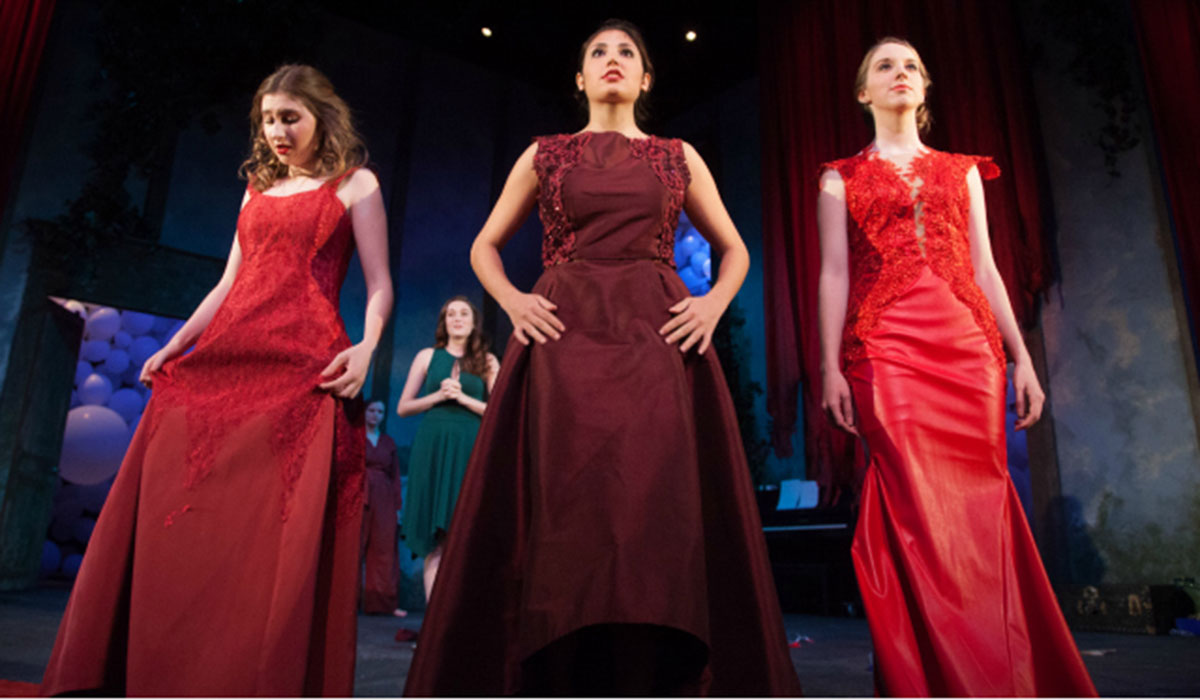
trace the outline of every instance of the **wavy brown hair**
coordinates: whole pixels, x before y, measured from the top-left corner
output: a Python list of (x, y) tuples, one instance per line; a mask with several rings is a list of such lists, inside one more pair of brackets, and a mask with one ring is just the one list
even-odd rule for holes
[[(639, 28), (630, 21), (615, 18), (604, 21), (591, 33), (581, 46), (578, 59), (577, 72), (582, 72), (590, 44), (600, 33), (610, 30), (619, 30), (628, 35), (639, 53), (644, 72), (650, 76), (650, 87), (653, 88), (656, 75), (645, 41)], [(650, 116), (648, 90), (641, 91), (634, 105), (635, 120), (640, 127)], [(576, 90), (576, 97), (585, 115), (588, 114), (589, 106), (587, 95), (583, 90)]]
[(488, 370), (488, 355), (490, 344), (480, 328), (480, 319), (478, 310), (475, 306), (466, 296), (458, 295), (447, 300), (443, 305), (439, 313), (435, 336), (435, 348), (444, 348), (448, 344), (449, 336), (446, 324), (446, 316), (449, 305), (456, 301), (466, 303), (471, 311), (473, 322), (473, 326), (470, 334), (467, 339), (463, 355), (460, 361), (461, 370), (480, 377), (486, 377)]
[[(855, 100), (866, 86), (871, 59), (873, 55), (882, 45), (892, 43), (906, 46), (916, 54), (919, 72), (923, 80), (926, 99), (917, 109), (916, 120), (920, 133), (926, 134), (931, 130), (933, 119), (928, 106), (928, 91), (933, 83), (927, 69), (916, 48), (905, 39), (889, 36), (877, 41), (865, 54), (857, 72), (854, 88)], [(867, 114), (871, 114), (869, 105), (863, 103), (862, 107)]]
[(352, 168), (364, 165), (368, 158), (367, 149), (354, 125), (349, 107), (336, 93), (331, 82), (319, 71), (311, 66), (299, 64), (286, 64), (278, 68), (261, 83), (253, 99), (250, 115), (250, 153), (239, 169), (239, 175), (249, 180), (257, 191), (262, 192), (271, 187), (275, 181), (288, 175), (288, 166), (280, 162), (264, 136), (262, 126), (262, 101), (264, 96), (271, 93), (284, 93), (301, 102), (316, 119), (316, 167), (312, 175), (316, 177), (336, 178)]

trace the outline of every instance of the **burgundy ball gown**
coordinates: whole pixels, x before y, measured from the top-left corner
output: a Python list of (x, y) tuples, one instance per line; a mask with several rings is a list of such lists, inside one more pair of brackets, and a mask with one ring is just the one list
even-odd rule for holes
[(714, 351), (683, 354), (657, 334), (673, 304), (690, 295), (672, 267), (674, 231), (690, 177), (680, 141), (586, 132), (540, 138), (536, 157), (545, 271), (533, 289), (555, 303), (566, 331), (559, 341), (523, 346), (511, 340), (470, 461), (405, 691), (409, 695), (700, 693), (755, 696), (798, 693), (733, 405)]

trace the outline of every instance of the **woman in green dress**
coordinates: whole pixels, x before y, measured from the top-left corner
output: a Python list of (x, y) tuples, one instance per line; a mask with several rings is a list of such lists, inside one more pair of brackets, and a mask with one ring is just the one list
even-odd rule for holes
[(424, 585), (427, 601), (433, 587), (442, 553), (442, 543), (451, 520), (467, 464), (486, 405), (485, 394), (491, 391), (500, 363), (488, 350), (488, 344), (478, 327), (478, 312), (465, 296), (456, 296), (447, 301), (440, 311), (433, 347), (421, 350), (413, 361), (397, 410), (401, 418), (426, 413), (415, 436), (409, 460), (409, 477), (402, 531), (408, 547), (416, 555), (424, 558)]

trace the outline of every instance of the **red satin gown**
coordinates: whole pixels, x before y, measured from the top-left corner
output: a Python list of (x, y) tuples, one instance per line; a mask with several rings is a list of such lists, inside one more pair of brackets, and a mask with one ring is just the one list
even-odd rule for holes
[(844, 179), (848, 211), (851, 285), (842, 346), (843, 367), (853, 393), (870, 458), (852, 552), (875, 649), (877, 690), (887, 696), (1095, 696), (1095, 691), (1054, 597), (1007, 469), (1005, 437), (1005, 357), (1001, 338), (987, 299), (975, 282), (968, 236), (969, 196), (965, 177), (974, 166), (988, 180), (1000, 174), (990, 158), (932, 151), (916, 156), (905, 173), (871, 149), (827, 165)]
[(227, 296), (190, 353), (165, 364), (96, 527), (71, 596), (42, 685), (45, 695), (87, 690), (106, 695), (193, 696), (248, 696), (349, 695), (353, 692), (360, 527), (363, 507), (364, 443), (361, 402), (344, 402), (317, 388), (323, 368), (350, 343), (338, 314), (339, 290), (354, 248), (351, 221), (331, 182), (318, 189), (278, 198), (252, 190), (237, 223), (243, 261)]
[(657, 333), (670, 316), (668, 307), (690, 295), (673, 268), (674, 231), (690, 178), (680, 140), (630, 139), (614, 131), (539, 138), (535, 160), (545, 271), (533, 289), (554, 302), (566, 330), (560, 341), (524, 346), (510, 339), (466, 475), (404, 693), (419, 696), (529, 694), (539, 695), (700, 694), (761, 696), (798, 693), (732, 401), (714, 352), (682, 354)]

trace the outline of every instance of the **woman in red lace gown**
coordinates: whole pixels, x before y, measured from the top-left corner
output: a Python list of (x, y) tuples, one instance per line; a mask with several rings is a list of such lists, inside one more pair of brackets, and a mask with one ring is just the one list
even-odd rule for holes
[(1040, 415), (1044, 398), (990, 250), (981, 178), (1000, 174), (990, 158), (937, 152), (920, 143), (919, 131), (929, 121), (923, 98), (930, 79), (915, 50), (906, 42), (888, 38), (871, 48), (860, 67), (855, 93), (874, 119), (876, 141), (857, 155), (825, 165), (818, 205), (822, 258), (819, 307), (825, 408), (837, 425), (864, 438), (870, 456), (852, 554), (873, 638), (878, 692), (892, 696), (965, 695), (1092, 695), (1096, 694), (1056, 602), (1007, 471), (1005, 444), (1005, 357), (1002, 338), (1014, 358), (1019, 430), (1034, 424)]
[[(749, 258), (705, 165), (690, 145), (641, 133), (635, 120), (635, 106), (652, 81), (652, 71), (637, 29), (619, 22), (606, 24), (582, 45), (577, 85), (588, 101), (590, 121), (580, 133), (539, 138), (519, 159), (472, 250), (472, 263), (483, 284), (509, 315), (515, 328), (470, 461), (405, 692), (410, 695), (648, 695), (664, 694), (773, 695), (798, 693), (732, 403), (710, 341), (716, 322), (743, 281)], [(721, 254), (719, 278), (707, 296), (691, 297), (673, 268), (673, 233), (681, 207)], [(543, 274), (530, 294), (517, 290), (504, 275), (499, 250), (537, 204), (544, 225)]]
[[(42, 685), (43, 693), (92, 692), (151, 696), (349, 695), (353, 692), (360, 527), (363, 507), (364, 431), (358, 393), (392, 301), (383, 203), (375, 176), (360, 167), (367, 155), (349, 120), (348, 109), (322, 74), (307, 66), (288, 65), (263, 81), (251, 106), (251, 155), (243, 168), (250, 179), (225, 274), (172, 340), (144, 364), (142, 378), (155, 389), (96, 527), (64, 617)], [(338, 314), (339, 290), (355, 246), (362, 261), (368, 296), (363, 341), (352, 346)]]

